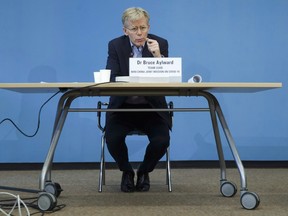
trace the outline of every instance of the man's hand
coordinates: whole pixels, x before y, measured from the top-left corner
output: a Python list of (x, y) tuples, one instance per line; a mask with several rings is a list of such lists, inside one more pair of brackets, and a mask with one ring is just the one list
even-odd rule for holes
[(147, 42), (148, 50), (152, 53), (154, 57), (161, 57), (161, 54), (158, 42), (155, 40), (147, 38), (146, 40)]

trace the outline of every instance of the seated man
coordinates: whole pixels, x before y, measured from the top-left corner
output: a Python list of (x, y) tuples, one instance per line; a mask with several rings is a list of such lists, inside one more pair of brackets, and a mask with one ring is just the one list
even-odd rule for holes
[[(116, 162), (119, 168), (122, 172), (121, 190), (124, 192), (143, 191), (148, 191), (150, 188), (149, 172), (152, 172), (158, 162), (164, 155), (170, 142), (169, 128), (171, 130), (171, 119), (168, 112), (106, 112), (106, 126), (105, 133), (108, 150)], [(129, 76), (129, 57), (168, 57), (168, 41), (153, 34), (148, 34), (150, 28), (149, 21), (149, 14), (143, 8), (129, 8), (123, 12), (122, 20), (124, 35), (110, 41), (108, 47), (107, 69), (111, 69), (111, 75), (110, 80), (115, 82), (115, 77), (120, 76)], [(125, 139), (128, 133), (135, 129), (135, 128), (144, 132), (147, 136), (149, 140), (143, 161), (139, 167), (137, 173), (137, 178), (136, 187), (134, 184), (134, 178), (135, 174), (131, 165), (129, 162), (128, 151)], [(112, 109), (119, 108), (167, 108), (166, 97), (148, 96), (143, 97), (135, 95), (130, 97), (124, 96), (111, 96), (108, 108)]]

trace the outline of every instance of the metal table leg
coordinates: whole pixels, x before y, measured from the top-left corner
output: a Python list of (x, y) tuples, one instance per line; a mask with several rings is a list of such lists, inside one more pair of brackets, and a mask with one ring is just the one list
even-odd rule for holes
[(252, 192), (248, 192), (247, 185), (247, 181), (244, 168), (231, 133), (229, 129), (225, 119), (219, 103), (215, 96), (208, 92), (199, 92), (199, 96), (200, 95), (206, 98), (209, 104), (210, 111), (213, 127), (220, 163), (221, 171), (221, 193), (225, 196), (229, 197), (236, 195), (237, 189), (234, 183), (226, 181), (225, 163), (223, 153), (218, 127), (216, 113), (218, 117), (227, 140), (229, 146), (235, 161), (240, 175), (241, 186), (240, 197), (240, 201), (243, 208), (248, 209), (253, 209), (257, 208), (260, 203), (260, 198), (256, 193)]
[(45, 186), (45, 182), (51, 180), (51, 171), (53, 160), (54, 155), (62, 130), (63, 127), (68, 113), (69, 108), (72, 102), (76, 97), (75, 95), (69, 92), (65, 94), (64, 94), (59, 101), (55, 120), (54, 127), (51, 140), (50, 147), (45, 160), (42, 170), (40, 178), (39, 186), (42, 191), (44, 190)]

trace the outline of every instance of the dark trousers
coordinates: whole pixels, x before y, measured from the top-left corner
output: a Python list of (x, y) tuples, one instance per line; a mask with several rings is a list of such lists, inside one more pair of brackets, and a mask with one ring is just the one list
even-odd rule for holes
[[(150, 172), (154, 169), (158, 162), (165, 154), (170, 142), (170, 138), (169, 129), (167, 122), (159, 115), (155, 112), (120, 112), (114, 113), (109, 122), (106, 126), (105, 133), (106, 141), (108, 149), (111, 155), (116, 162), (118, 166), (121, 171), (134, 171), (129, 161), (128, 150), (125, 141), (126, 136), (132, 131), (136, 129), (143, 131), (147, 135), (149, 142), (147, 146), (143, 162), (141, 164), (138, 170), (140, 172)], [(124, 108), (138, 108), (136, 107), (146, 108), (150, 105), (124, 105), (123, 109)]]

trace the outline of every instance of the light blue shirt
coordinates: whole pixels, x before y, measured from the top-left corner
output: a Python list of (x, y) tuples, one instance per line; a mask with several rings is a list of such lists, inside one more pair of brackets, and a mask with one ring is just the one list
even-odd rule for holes
[(141, 58), (142, 56), (143, 47), (142, 46), (138, 48), (134, 45), (132, 45), (133, 54), (133, 58), (138, 57), (136, 58)]

